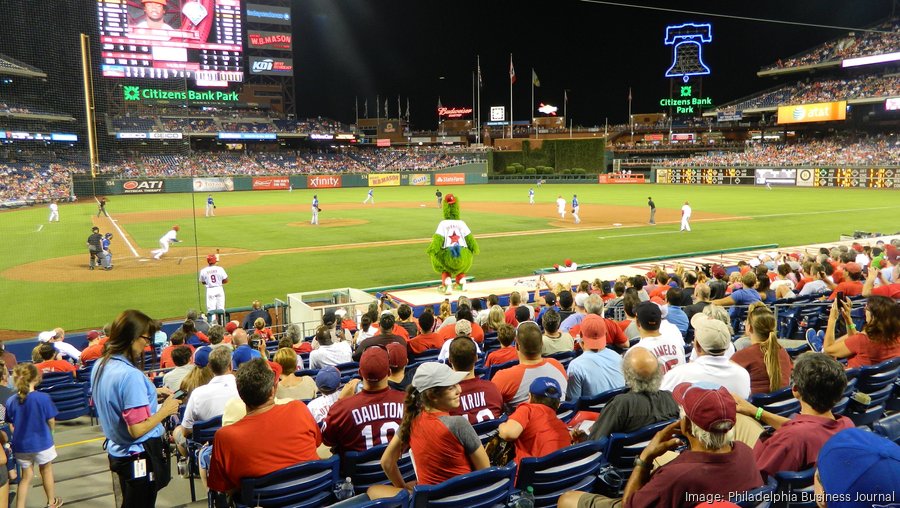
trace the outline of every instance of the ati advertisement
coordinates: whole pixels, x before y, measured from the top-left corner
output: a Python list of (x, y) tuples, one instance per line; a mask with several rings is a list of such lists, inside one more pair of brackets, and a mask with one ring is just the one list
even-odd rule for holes
[(252, 181), (252, 190), (286, 190), (291, 187), (290, 180), (288, 177), (254, 177)]
[(320, 175), (316, 176), (309, 176), (307, 180), (307, 188), (311, 189), (330, 188), (338, 188), (342, 187), (342, 177), (339, 175)]
[(390, 173), (386, 174), (368, 174), (368, 184), (370, 187), (399, 186), (401, 178), (399, 173)]
[(140, 1), (96, 0), (101, 48), (101, 72), (104, 77), (124, 78), (193, 80), (197, 86), (225, 87), (232, 82), (242, 82), (244, 78), (242, 55), (244, 43), (240, 0), (144, 0)]
[(439, 173), (435, 175), (435, 185), (465, 185), (465, 173), (445, 173), (441, 174)]
[(165, 184), (164, 180), (146, 180), (142, 181), (132, 180), (122, 182), (123, 194), (130, 194), (160, 193), (164, 192)]

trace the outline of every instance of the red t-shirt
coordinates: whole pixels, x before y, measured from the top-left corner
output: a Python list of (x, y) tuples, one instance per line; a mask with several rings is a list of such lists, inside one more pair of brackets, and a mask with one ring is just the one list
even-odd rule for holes
[(71, 372), (74, 376), (77, 370), (75, 366), (64, 360), (47, 360), (34, 365), (41, 373), (63, 372)]
[(514, 408), (528, 400), (529, 396), (529, 387), (536, 377), (551, 377), (559, 382), (564, 394), (567, 388), (567, 375), (565, 370), (559, 362), (552, 358), (544, 358), (537, 364), (519, 364), (497, 372), (491, 381), (498, 387), (504, 402)]
[[(731, 358), (731, 361), (745, 368), (750, 375), (751, 387), (751, 393), (755, 394), (762, 393), (770, 393), (770, 380), (766, 368), (763, 351), (760, 344), (752, 344), (752, 345), (735, 353)], [(781, 376), (779, 388), (783, 388), (789, 385), (792, 368), (792, 362), (790, 357), (783, 347), (779, 349), (779, 363)]]
[(452, 416), (445, 412), (422, 412), (413, 421), (410, 436), (410, 447), (415, 467), (418, 485), (436, 485), (457, 476), (472, 472), (473, 467), (468, 457), (481, 447), (481, 442), (468, 420), (461, 416)]
[(514, 462), (518, 465), (524, 457), (542, 457), (571, 445), (571, 438), (567, 427), (557, 416), (556, 411), (544, 404), (522, 403), (508, 418), (514, 420), (523, 427), (523, 431), (515, 442), (516, 453)]
[[(258, 477), (295, 464), (319, 459), (316, 450), (322, 439), (319, 428), (305, 404), (299, 401), (293, 401), (283, 405), (275, 405), (263, 413), (246, 416), (234, 424), (223, 427), (216, 432), (208, 478), (209, 489), (221, 492), (226, 492), (239, 488), (241, 479)], [(268, 446), (250, 446), (249, 442), (255, 439), (264, 439)]]
[(846, 346), (854, 355), (848, 359), (847, 368), (854, 368), (871, 365), (875, 365), (900, 356), (900, 337), (896, 338), (892, 344), (886, 344), (879, 342), (872, 341), (864, 332), (848, 336), (844, 341)]
[(188, 344), (182, 344), (180, 345), (175, 345), (169, 346), (163, 349), (160, 354), (160, 368), (163, 369), (167, 368), (176, 367), (172, 359), (172, 352), (176, 347), (185, 346), (190, 348), (193, 358), (193, 354), (196, 348)]
[[(606, 340), (606, 344), (627, 345), (628, 341), (627, 337), (624, 333), (624, 328), (621, 328), (616, 321), (606, 318), (602, 318), (605, 322), (607, 333)], [(569, 334), (573, 337), (580, 336), (581, 323), (569, 328)]]
[(795, 291), (799, 293), (800, 289), (801, 291), (804, 285), (808, 283), (813, 281), (814, 279), (811, 277), (805, 276), (800, 279), (800, 280), (795, 287)]
[(863, 283), (860, 281), (852, 281), (848, 280), (838, 284), (832, 294), (828, 296), (828, 300), (833, 300), (836, 296), (838, 292), (843, 292), (845, 296), (849, 297), (852, 296), (857, 296), (862, 294)]
[[(437, 334), (442, 340), (442, 342), (456, 337), (455, 329), (455, 325), (449, 325), (438, 330)], [(482, 343), (484, 339), (484, 332), (482, 327), (476, 323), (471, 322), (472, 331), (470, 337), (477, 343)]]
[(503, 414), (502, 406), (503, 401), (498, 389), (492, 382), (477, 377), (460, 381), (460, 406), (449, 414), (466, 416), (471, 424), (498, 418)]
[(510, 306), (505, 312), (504, 317), (506, 323), (514, 327), (518, 326), (519, 323), (515, 316), (515, 311), (517, 307)]
[(420, 354), (431, 349), (439, 349), (443, 346), (444, 339), (440, 337), (437, 333), (424, 333), (417, 336), (407, 342), (407, 346), (410, 353), (415, 354)]
[(487, 368), (493, 365), (497, 365), (516, 360), (518, 360), (518, 354), (515, 346), (511, 345), (503, 347), (488, 354), (484, 363), (484, 367)]
[(784, 424), (773, 434), (766, 439), (760, 439), (756, 444), (753, 450), (755, 459), (760, 471), (764, 474), (770, 476), (780, 471), (799, 471), (807, 469), (816, 463), (818, 454), (821, 448), (830, 437), (843, 430), (854, 427), (853, 421), (848, 418), (839, 416), (834, 420), (818, 416), (798, 414), (792, 419)]
[(102, 337), (96, 344), (86, 347), (82, 352), (80, 358), (80, 362), (83, 364), (88, 361), (99, 359), (102, 355), (104, 345), (108, 341), (108, 337)]
[(310, 342), (302, 341), (293, 345), (292, 348), (298, 355), (300, 354), (309, 353), (313, 350)]
[(405, 393), (397, 390), (386, 388), (377, 392), (362, 391), (350, 397), (338, 400), (330, 409), (324, 422), (322, 438), (325, 444), (334, 448), (337, 454), (352, 451), (364, 451), (375, 446), (388, 444), (398, 428), (403, 416)]
[[(408, 331), (400, 325), (395, 323), (394, 327), (393, 327), (391, 332), (393, 335), (397, 335), (403, 337), (406, 341), (410, 340)], [(381, 329), (377, 323), (373, 323), (369, 330), (374, 329), (376, 332)]]
[(883, 296), (895, 299), (900, 299), (900, 283), (892, 283), (874, 288), (870, 294), (878, 296)]

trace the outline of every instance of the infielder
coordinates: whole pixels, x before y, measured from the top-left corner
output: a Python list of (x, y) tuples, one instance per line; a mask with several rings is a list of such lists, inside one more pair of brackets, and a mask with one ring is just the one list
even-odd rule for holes
[(437, 200), (437, 204), (438, 208), (442, 208), (442, 196), (443, 196), (440, 190), (436, 190), (435, 195)]
[(535, 201), (534, 200), (535, 193), (533, 188), (530, 188), (529, 191), (529, 204), (534, 204)]
[(205, 215), (206, 217), (215, 216), (215, 212), (216, 206), (213, 198), (211, 194), (208, 195), (206, 202)]
[(59, 218), (58, 205), (55, 199), (49, 204), (50, 213), (48, 222), (55, 222), (53, 221), (59, 222)]
[(217, 314), (215, 311), (225, 309), (225, 296), (223, 285), (228, 283), (228, 275), (222, 267), (217, 266), (218, 258), (217, 254), (211, 254), (206, 257), (209, 266), (200, 270), (199, 275), (199, 282), (203, 284), (206, 288), (206, 298), (207, 314), (211, 316), (209, 322), (213, 324), (217, 323)]
[(572, 213), (575, 220), (575, 225), (580, 223), (579, 211), (580, 207), (578, 202), (577, 195), (573, 194), (572, 203)]
[(657, 224), (655, 223), (655, 219), (656, 207), (654, 201), (653, 202), (652, 197), (648, 197), (648, 205), (650, 209), (650, 213), (649, 224), (653, 225)]
[(375, 203), (373, 195), (374, 191), (371, 187), (368, 191), (368, 193), (366, 198), (363, 202), (363, 204), (366, 204), (370, 202), (374, 205)]
[(151, 251), (153, 258), (159, 260), (163, 254), (167, 253), (171, 243), (176, 243), (181, 241), (177, 239), (177, 234), (180, 229), (179, 225), (174, 225), (167, 233), (160, 238), (159, 242), (160, 248)]
[(311, 208), (312, 216), (311, 225), (319, 225), (318, 216), (320, 210), (319, 205), (319, 201), (316, 194), (314, 195)]
[(106, 216), (107, 217), (109, 217), (109, 215), (105, 207), (106, 207), (107, 199), (104, 197), (100, 197), (98, 203), (98, 210), (97, 217), (98, 217), (102, 214)]
[(564, 198), (560, 195), (559, 195), (557, 200), (556, 200), (559, 216), (560, 214), (561, 219), (564, 219), (565, 215), (565, 210), (566, 202)]
[(682, 214), (681, 221), (681, 227), (680, 231), (691, 231), (689, 220), (691, 216), (692, 210), (690, 206), (688, 201), (685, 202), (681, 210)]

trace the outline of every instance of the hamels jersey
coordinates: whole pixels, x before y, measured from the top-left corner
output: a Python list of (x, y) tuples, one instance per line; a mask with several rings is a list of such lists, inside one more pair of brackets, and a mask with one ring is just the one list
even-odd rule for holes
[(471, 424), (477, 423), (498, 418), (502, 413), (503, 399), (497, 387), (492, 382), (477, 378), (463, 380), (459, 383), (460, 389), (460, 405), (457, 409), (450, 411), (450, 415), (459, 415), (466, 416)]
[(363, 391), (348, 398), (339, 400), (331, 407), (325, 420), (322, 431), (324, 443), (336, 449), (337, 453), (352, 451), (364, 451), (378, 445), (388, 444), (398, 429), (404, 413), (404, 392), (386, 388), (375, 392)]
[(228, 276), (224, 269), (216, 264), (202, 269), (200, 272), (199, 281), (204, 284), (208, 288), (221, 287)]

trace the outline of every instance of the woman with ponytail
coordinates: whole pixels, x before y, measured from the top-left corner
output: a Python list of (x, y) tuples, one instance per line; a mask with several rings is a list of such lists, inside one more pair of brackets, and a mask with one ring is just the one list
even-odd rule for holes
[[(117, 475), (122, 495), (122, 507), (155, 507), (157, 491), (165, 487), (171, 477), (168, 444), (164, 438), (163, 420), (177, 412), (180, 402), (167, 388), (156, 389), (143, 371), (143, 353), (160, 327), (158, 322), (138, 310), (125, 310), (113, 322), (104, 354), (93, 367), (91, 377), (93, 398), (104, 435), (107, 439), (106, 446), (111, 471)], [(157, 397), (165, 399), (160, 405)]]
[(17, 508), (24, 508), (34, 474), (34, 465), (37, 464), (40, 471), (44, 491), (47, 498), (47, 507), (56, 508), (63, 505), (63, 501), (55, 496), (55, 486), (52, 465), (52, 460), (57, 457), (52, 434), (55, 427), (55, 417), (58, 412), (49, 395), (34, 390), (41, 380), (41, 372), (32, 364), (18, 364), (13, 373), (16, 393), (6, 401), (6, 416), (12, 431), (12, 448), (22, 472), (22, 477), (18, 486), (16, 504)]
[[(402, 489), (411, 490), (416, 485), (436, 485), (457, 476), (490, 467), (489, 460), (478, 436), (465, 416), (450, 416), (449, 411), (458, 408), (460, 403), (460, 391), (459, 382), (469, 373), (453, 371), (449, 366), (435, 362), (427, 362), (419, 366), (407, 391), (403, 418), (399, 428), (382, 455), (381, 464), (393, 486), (374, 486), (369, 488), (368, 495), (370, 499), (395, 496)], [(401, 475), (397, 462), (407, 448), (412, 453), (416, 474), (416, 482), (407, 483)]]
[[(847, 368), (874, 365), (900, 356), (900, 303), (890, 298), (882, 296), (870, 296), (867, 301), (865, 311), (866, 322), (861, 332), (857, 330), (850, 316), (851, 305), (849, 301), (840, 301), (836, 297), (833, 302), (823, 343), (823, 352), (837, 359), (849, 357)], [(835, 329), (839, 314), (843, 317), (849, 334), (835, 339)]]
[(746, 332), (750, 339), (751, 345), (739, 351), (732, 356), (731, 360), (746, 369), (750, 375), (751, 385), (751, 393), (771, 393), (789, 385), (792, 366), (791, 358), (779, 342), (777, 337), (776, 328), (777, 324), (773, 312), (761, 302), (757, 302), (749, 306), (746, 324)]

